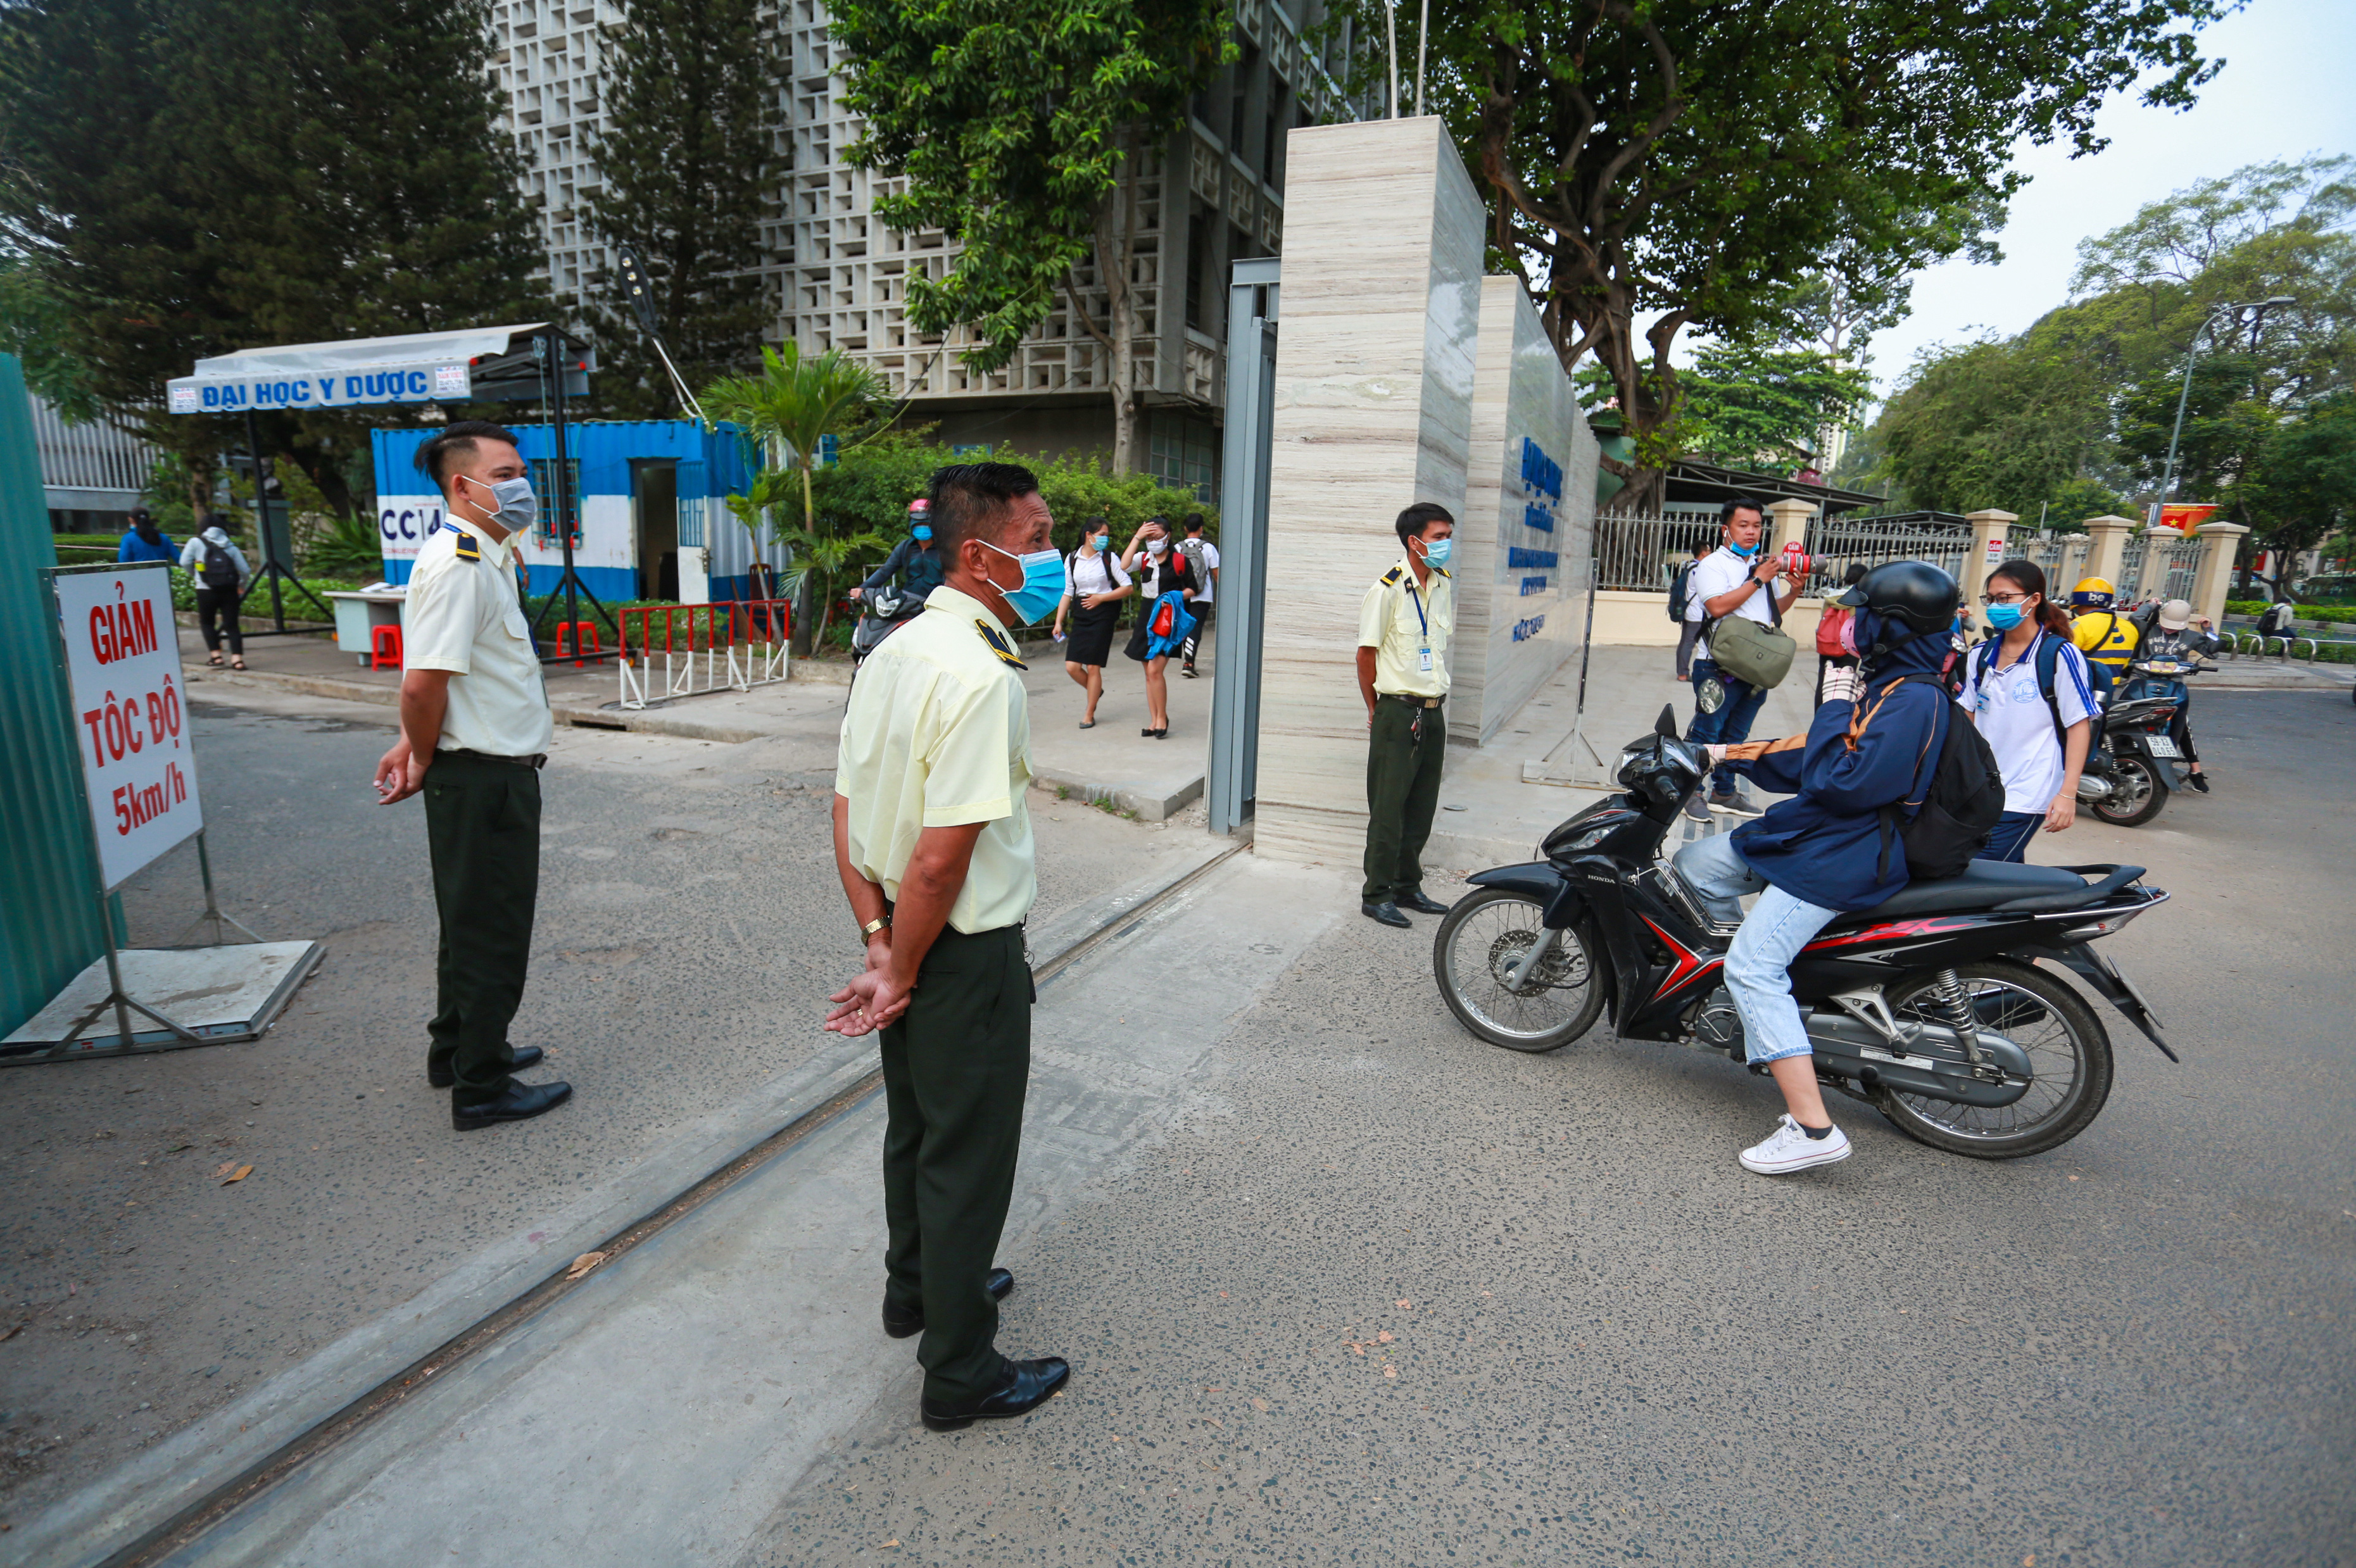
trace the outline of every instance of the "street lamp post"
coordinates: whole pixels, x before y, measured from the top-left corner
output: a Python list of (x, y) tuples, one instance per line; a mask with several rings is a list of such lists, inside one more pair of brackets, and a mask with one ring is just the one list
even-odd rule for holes
[(2173, 485), (2177, 453), (2188, 403), (2190, 379), (2199, 350), (2201, 335), (2208, 330), (2219, 315), (2230, 313), (2237, 323), (2243, 311), (2252, 311), (2251, 343), (2254, 353), (2265, 313), (2272, 308), (2297, 304), (2293, 296), (2274, 296), (2263, 301), (2220, 304), (2208, 313), (2188, 348), (2186, 366), (2161, 485), (2147, 516), (2147, 529), (2159, 527), (2162, 507)]

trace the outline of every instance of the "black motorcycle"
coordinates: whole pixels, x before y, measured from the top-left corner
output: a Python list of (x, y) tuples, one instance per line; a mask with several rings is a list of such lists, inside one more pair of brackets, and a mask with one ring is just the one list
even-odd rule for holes
[(2163, 658), (2131, 662), (2101, 721), (2099, 741), (2090, 752), (2078, 786), (2078, 796), (2100, 819), (2114, 826), (2140, 827), (2156, 818), (2177, 784), (2176, 764), (2185, 760), (2169, 731), (2188, 696), (2184, 677), (2211, 667), (2192, 662)]
[[(2114, 1072), (2109, 1039), (2092, 1008), (2040, 960), (2073, 972), (2175, 1061), (2147, 1001), (2091, 944), (2169, 896), (2141, 885), (2142, 867), (2104, 865), (2061, 868), (1976, 861), (1955, 879), (1914, 882), (1872, 910), (1837, 918), (1795, 959), (1790, 973), (1822, 1083), (1878, 1108), (1909, 1136), (1941, 1150), (1992, 1159), (2041, 1153), (2067, 1141), (2094, 1121), (2108, 1095)], [(1615, 775), (1622, 789), (1559, 826), (1540, 846), (1543, 859), (1480, 872), (1435, 935), (1434, 970), (1449, 1008), (1469, 1030), (1495, 1045), (1526, 1051), (1551, 1051), (1581, 1038), (1607, 1009), (1619, 1037), (1688, 1045), (1745, 1061), (1741, 1022), (1719, 973), (1737, 924), (1721, 923), (1659, 851), (1669, 828), (1709, 767), (1705, 747), (1677, 738), (1674, 711), (1665, 708), (1655, 732), (1623, 751)]]
[(853, 595), (860, 603), (861, 613), (852, 634), (851, 648), (854, 677), (867, 656), (894, 632), (923, 612), (924, 601), (889, 582), (875, 589), (857, 592)]

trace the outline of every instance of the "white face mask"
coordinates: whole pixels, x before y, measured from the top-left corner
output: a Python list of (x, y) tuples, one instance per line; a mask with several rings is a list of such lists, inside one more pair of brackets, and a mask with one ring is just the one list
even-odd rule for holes
[(1151, 556), (1159, 557), (1165, 553), (1169, 548), (1166, 540), (1159, 539), (1148, 541), (1147, 548)]

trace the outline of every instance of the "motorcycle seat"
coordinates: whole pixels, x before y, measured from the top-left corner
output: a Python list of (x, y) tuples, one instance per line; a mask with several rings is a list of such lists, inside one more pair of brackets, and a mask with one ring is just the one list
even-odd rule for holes
[(2020, 898), (2083, 891), (2089, 885), (2083, 877), (2061, 868), (1976, 859), (1958, 877), (1912, 882), (1878, 905), (1849, 919), (1877, 920), (1907, 916), (1984, 911)]

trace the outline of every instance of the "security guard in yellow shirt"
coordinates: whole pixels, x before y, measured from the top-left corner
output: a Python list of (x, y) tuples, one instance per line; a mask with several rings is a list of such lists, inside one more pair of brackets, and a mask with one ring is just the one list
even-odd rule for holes
[(1446, 509), (1433, 503), (1419, 503), (1400, 512), (1395, 525), (1406, 555), (1368, 590), (1362, 603), (1356, 658), (1359, 688), (1367, 709), (1370, 740), (1367, 770), (1368, 818), (1361, 912), (1388, 926), (1408, 927), (1404, 910), (1443, 914), (1448, 908), (1422, 892), (1420, 855), (1429, 838), (1438, 801), (1446, 742), (1444, 701), (1449, 689), (1447, 650), (1453, 625), (1453, 588), (1446, 566), (1452, 549), (1453, 518)]
[(531, 528), (538, 506), (511, 432), (486, 421), (451, 422), (420, 448), (416, 461), (444, 495), (444, 522), (423, 542), (409, 580), (404, 610), (400, 740), (377, 766), (382, 805), (423, 792), (439, 925), (436, 1012), (428, 1028), (427, 1081), (452, 1089), (453, 1126), (463, 1132), (541, 1115), (571, 1097), (567, 1083), (523, 1084), (511, 1074), (543, 1059), (541, 1047), (512, 1047), (506, 1036), (524, 987), (536, 905), (541, 805), (540, 773), (553, 730), (542, 677), (510, 564), (516, 537)]
[(983, 463), (943, 467), (932, 478), (929, 515), (945, 574), (920, 613), (870, 654), (852, 689), (841, 731), (833, 814), (837, 867), (866, 944), (866, 968), (836, 995), (825, 1027), (850, 1037), (879, 1029), (887, 1106), (884, 1190), (889, 1234), (883, 1326), (894, 1338), (921, 1333), (922, 1421), (936, 1431), (1023, 1413), (1049, 1399), (1070, 1374), (1063, 1358), (1012, 1360), (996, 1349), (997, 1302), (1012, 1289), (1012, 1275), (991, 1265), (1011, 1199), (1028, 1073), (1033, 990), (1022, 926), (1035, 897), (1034, 850), (1024, 795), (1032, 774), (1023, 665), (1009, 633), (1054, 611), (1063, 593), (1064, 568), (1034, 475), (1015, 464)]
[(2125, 676), (2127, 665), (2136, 650), (2140, 635), (2134, 622), (2115, 612), (2115, 591), (2110, 581), (2090, 576), (2078, 582), (2071, 594), (2073, 620), (2072, 634), (2073, 644), (2087, 656), (2090, 664), (2104, 667), (2094, 673), (2104, 688)]

